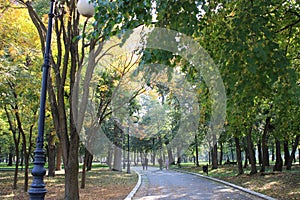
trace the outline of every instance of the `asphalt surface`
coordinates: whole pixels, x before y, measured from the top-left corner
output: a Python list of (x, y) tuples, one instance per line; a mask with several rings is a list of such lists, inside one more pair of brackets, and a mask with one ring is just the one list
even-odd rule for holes
[(137, 192), (132, 199), (145, 200), (170, 200), (174, 199), (185, 200), (193, 199), (206, 200), (221, 200), (225, 199), (248, 200), (261, 200), (262, 198), (258, 197), (236, 189), (226, 185), (190, 174), (182, 173), (171, 170), (164, 170), (162, 171), (157, 168), (152, 167), (148, 167), (148, 170), (144, 170), (140, 167), (134, 167), (134, 170), (141, 174), (142, 179), (142, 183), (140, 187)]

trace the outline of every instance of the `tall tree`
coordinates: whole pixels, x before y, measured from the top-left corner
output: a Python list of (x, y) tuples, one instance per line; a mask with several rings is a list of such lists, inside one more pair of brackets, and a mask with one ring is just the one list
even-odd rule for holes
[[(101, 52), (101, 44), (110, 36), (119, 33), (124, 29), (135, 28), (143, 22), (150, 22), (152, 18), (151, 13), (151, 1), (127, 1), (111, 2), (101, 1), (95, 2), (96, 9), (94, 26), (88, 25), (86, 20), (82, 33), (79, 29), (82, 21), (80, 16), (76, 8), (76, 1), (72, 0), (67, 1), (58, 1), (55, 5), (55, 21), (54, 29), (55, 39), (54, 43), (56, 47), (52, 46), (51, 67), (52, 71), (48, 83), (48, 91), (52, 114), (54, 126), (62, 146), (65, 175), (65, 199), (70, 199), (74, 200), (79, 199), (78, 180), (78, 162), (79, 134), (80, 130), (76, 130), (76, 123), (73, 118), (76, 114), (74, 105), (78, 105), (78, 99), (73, 96), (72, 88), (74, 87), (76, 74), (80, 72), (85, 66), (83, 62), (85, 56), (85, 52), (89, 52), (90, 60), (89, 67), (95, 67), (95, 54)], [(19, 0), (20, 4), (26, 7), (32, 20), (38, 31), (43, 51), (44, 50), (46, 28), (42, 20), (32, 6), (32, 1), (27, 1)], [(91, 34), (85, 33), (87, 27), (91, 29)], [(85, 50), (89, 47), (88, 51)]]

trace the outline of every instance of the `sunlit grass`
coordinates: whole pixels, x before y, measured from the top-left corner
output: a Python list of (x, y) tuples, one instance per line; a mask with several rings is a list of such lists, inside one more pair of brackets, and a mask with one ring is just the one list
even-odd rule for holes
[[(124, 199), (129, 193), (133, 188), (137, 182), (137, 174), (133, 172), (130, 175), (124, 172), (120, 172), (110, 171), (107, 166), (103, 167), (99, 164), (90, 171), (86, 172), (86, 185), (85, 189), (80, 189), (80, 199), (99, 199), (100, 196), (102, 200), (103, 199)], [(28, 193), (23, 191), (24, 176), (22, 172), (19, 172), (18, 190), (12, 190), (14, 173), (13, 171), (0, 171), (0, 200), (23, 199), (29, 199)], [(63, 199), (64, 195), (64, 174), (58, 174), (54, 177), (49, 177), (45, 176), (44, 179), (46, 186), (47, 191), (46, 199), (51, 199), (56, 200)], [(79, 175), (79, 185), (81, 182), (81, 172)], [(30, 185), (33, 178), (30, 176)]]

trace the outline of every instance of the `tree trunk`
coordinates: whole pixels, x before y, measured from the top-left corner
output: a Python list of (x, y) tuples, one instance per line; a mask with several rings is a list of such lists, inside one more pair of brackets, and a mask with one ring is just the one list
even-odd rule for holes
[(126, 144), (125, 133), (123, 133), (122, 136), (122, 150), (123, 156), (122, 161), (123, 159), (123, 169), (127, 168), (126, 167), (126, 161), (125, 163), (126, 157), (126, 153), (125, 148)]
[(275, 161), (275, 154), (274, 145), (272, 141), (271, 152), (271, 160), (274, 161)]
[(62, 148), (61, 143), (59, 143), (57, 144), (56, 153), (56, 165), (55, 170), (60, 171), (62, 168)]
[(114, 153), (113, 170), (116, 171), (122, 171), (122, 151), (120, 147), (121, 147), (122, 143), (122, 137), (123, 133), (122, 132), (118, 126), (117, 121), (114, 121)]
[(7, 166), (13, 166), (13, 153), (11, 152), (9, 152), (8, 157), (8, 162)]
[(201, 166), (199, 164), (199, 159), (198, 161), (199, 156), (198, 141), (197, 132), (195, 135), (195, 147), (196, 155), (195, 159), (196, 165), (197, 167)]
[(113, 170), (116, 171), (122, 171), (122, 167), (121, 163), (122, 157), (122, 153), (121, 149), (116, 146), (114, 146), (114, 155)]
[(213, 143), (214, 145), (212, 151), (212, 169), (217, 169), (218, 167), (218, 153), (217, 148), (218, 150), (217, 145), (217, 141), (216, 136), (217, 135), (213, 134)]
[(25, 160), (25, 164), (24, 179), (24, 192), (27, 192), (28, 190), (28, 183), (29, 179), (28, 181), (29, 177), (28, 179), (29, 173), (29, 156), (31, 156), (27, 153), (24, 153)]
[(250, 127), (248, 133), (246, 137), (247, 139), (247, 144), (249, 155), (249, 161), (251, 165), (251, 168), (250, 175), (255, 174), (257, 173), (256, 162), (255, 155), (253, 147), (252, 138), (252, 127)]
[(54, 177), (55, 175), (55, 166), (56, 168), (55, 163), (55, 140), (54, 142), (55, 135), (54, 135), (50, 133), (48, 136), (47, 155), (48, 153), (48, 176), (50, 177)]
[(238, 175), (244, 174), (242, 163), (241, 150), (239, 138), (236, 136), (235, 136), (234, 140), (235, 138), (236, 152), (237, 157), (238, 171)]
[(298, 154), (299, 164), (300, 166), (300, 147), (298, 150)]
[(167, 146), (167, 150), (169, 162), (170, 165), (175, 165), (175, 161), (174, 160), (172, 150), (169, 146)]
[(54, 177), (55, 175), (55, 145), (54, 145), (50, 143), (48, 143), (48, 177)]
[[(75, 160), (70, 158), (69, 161), (69, 162), (65, 167), (65, 195), (64, 199), (67, 200), (79, 200), (79, 196), (78, 179), (78, 161), (75, 161)], [(77, 164), (75, 163), (77, 162)]]
[(14, 176), (13, 189), (17, 189), (18, 174), (19, 162), (19, 151), (16, 151), (16, 156), (15, 154), (16, 158), (16, 162), (15, 165)]
[(287, 166), (288, 161), (290, 157), (289, 146), (288, 140), (286, 139), (285, 138), (284, 145), (284, 166)]
[(153, 138), (153, 158), (152, 156), (153, 161), (152, 159), (153, 166), (155, 166), (156, 152), (155, 143), (155, 138)]
[(89, 153), (87, 149), (85, 148), (84, 148), (85, 150), (84, 159), (83, 161), (82, 172), (81, 187), (79, 188), (83, 189), (85, 188), (86, 176), (86, 166), (88, 161)]
[(134, 151), (133, 153), (134, 159), (133, 157), (134, 162), (134, 166), (137, 166), (137, 159), (136, 161), (137, 157), (136, 155), (137, 155), (136, 151)]
[[(13, 153), (12, 153), (15, 148), (15, 152), (17, 156), (17, 160), (16, 164), (20, 164), (18, 162), (19, 156), (19, 152), (20, 136), (20, 132), (18, 132), (18, 138), (16, 135), (17, 133), (16, 128), (13, 123), (12, 118), (6, 106), (4, 108), (6, 114), (7, 120), (8, 118), (9, 127), (13, 135), (14, 145), (15, 147), (13, 148), (11, 145), (10, 150), (10, 151), (8, 155), (8, 162), (7, 166), (12, 166), (13, 164)], [(18, 172), (15, 172), (14, 181), (14, 189), (18, 188), (17, 187), (17, 178)], [(16, 167), (17, 171), (18, 171), (18, 166), (17, 169)]]
[(270, 125), (270, 122), (271, 118), (269, 117), (266, 118), (266, 123), (264, 129), (262, 137), (262, 163), (261, 170), (259, 171), (264, 172), (265, 172), (265, 167), (268, 166), (269, 166), (269, 155), (267, 141), (268, 143), (268, 133)]
[(258, 151), (258, 155), (259, 165), (262, 165), (262, 147), (260, 139), (257, 144)]
[(21, 158), (20, 162), (21, 170), (23, 170), (24, 162), (24, 158), (23, 151), (19, 152), (22, 154), (20, 156)]
[(249, 154), (248, 149), (246, 146), (244, 152), (245, 150), (245, 157), (244, 164), (243, 168), (247, 168), (248, 166), (248, 162)]
[(293, 144), (292, 149), (291, 156), (290, 156), (288, 161), (287, 164), (286, 168), (287, 170), (291, 170), (292, 164), (292, 162), (295, 156), (295, 153), (297, 149), (299, 142), (300, 135), (298, 134), (296, 137), (296, 138)]
[(281, 146), (280, 141), (276, 139), (275, 143), (276, 147), (275, 146), (276, 150), (276, 159), (275, 164), (273, 168), (273, 171), (282, 171), (283, 165), (283, 161), (281, 155)]
[(113, 147), (110, 146), (108, 149), (107, 157), (106, 162), (110, 170), (112, 169), (112, 165), (111, 162), (112, 164), (112, 159)]
[(219, 165), (222, 165), (223, 159), (223, 146), (222, 142), (218, 143), (220, 144), (220, 154), (219, 161)]
[(218, 160), (217, 157), (218, 159), (217, 147), (217, 143), (215, 143), (212, 150), (212, 169), (217, 169), (218, 167)]
[(208, 163), (211, 164), (211, 157), (212, 153), (211, 149), (208, 153)]
[[(13, 189), (17, 189), (18, 174), (19, 160), (19, 151), (20, 137), (20, 133), (18, 130), (18, 136), (17, 133), (16, 129), (13, 125), (12, 120), (11, 122), (11, 117), (8, 112), (8, 111), (5, 106), (5, 109), (8, 120), (10, 129), (12, 131), (13, 135), (13, 139), (15, 147), (15, 151), (16, 161), (15, 167), (14, 178)], [(9, 156), (9, 164), (11, 164), (7, 166), (12, 166), (12, 153), (10, 151)]]
[(92, 169), (93, 155), (94, 154), (92, 154), (87, 150), (86, 149), (87, 153), (87, 162), (86, 163), (87, 171), (90, 171)]
[(78, 154), (79, 144), (79, 135), (76, 130), (75, 124), (74, 123), (72, 111), (71, 110), (70, 123), (70, 142), (68, 146), (68, 149), (62, 148), (64, 152), (63, 151), (63, 155), (67, 155), (67, 157), (63, 159), (65, 168), (65, 195), (64, 199), (67, 200), (79, 200), (79, 180), (78, 182), (79, 164)]

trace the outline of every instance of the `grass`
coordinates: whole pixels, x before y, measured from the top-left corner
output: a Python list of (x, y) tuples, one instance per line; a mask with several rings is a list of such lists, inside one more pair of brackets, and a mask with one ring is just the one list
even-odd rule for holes
[[(219, 166), (219, 168), (214, 170), (209, 170), (208, 176), (223, 180), (252, 190), (272, 197), (281, 200), (296, 200), (300, 199), (300, 165), (294, 165), (291, 171), (276, 172), (274, 174), (272, 171), (272, 166), (263, 174), (259, 173), (249, 176), (250, 170), (249, 168), (244, 169), (245, 174), (237, 176), (238, 172), (237, 170), (237, 166), (227, 166)], [(188, 171), (205, 175), (202, 171), (202, 167), (197, 167), (192, 164), (183, 164), (181, 169)], [(259, 166), (257, 168), (259, 171)]]
[[(86, 183), (86, 189), (80, 189), (80, 199), (99, 199), (100, 196), (102, 200), (110, 199), (124, 199), (130, 192), (136, 184), (138, 177), (134, 172), (130, 174), (123, 172), (115, 172), (111, 171), (106, 167), (97, 167), (92, 169), (92, 171), (87, 172)], [(18, 190), (12, 190), (13, 176), (13, 171), (0, 171), (0, 200), (25, 199), (29, 199), (28, 193), (23, 191), (23, 172), (19, 173)], [(46, 184), (47, 192), (45, 199), (54, 200), (58, 200), (63, 199), (64, 195), (64, 174), (59, 174), (54, 177), (45, 177), (44, 180)], [(81, 173), (78, 180), (80, 184)], [(30, 177), (30, 182), (32, 179)]]

